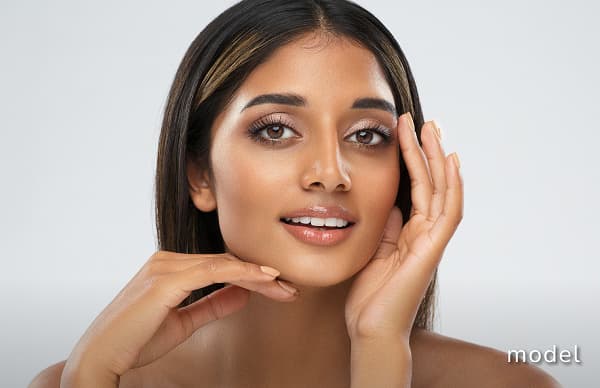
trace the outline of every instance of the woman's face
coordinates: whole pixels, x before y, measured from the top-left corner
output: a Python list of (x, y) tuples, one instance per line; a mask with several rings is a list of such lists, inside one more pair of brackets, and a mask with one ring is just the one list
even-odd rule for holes
[(350, 40), (328, 36), (309, 34), (280, 48), (269, 59), (254, 70), (235, 94), (232, 101), (217, 117), (211, 130), (211, 162), (214, 180), (213, 187), (221, 231), (228, 251), (246, 261), (271, 266), (279, 270), (282, 278), (298, 285), (327, 286), (336, 284), (349, 278), (365, 266), (375, 252), (388, 216), (395, 202), (400, 176), (398, 161), (397, 116), (394, 109), (392, 92), (373, 54)]

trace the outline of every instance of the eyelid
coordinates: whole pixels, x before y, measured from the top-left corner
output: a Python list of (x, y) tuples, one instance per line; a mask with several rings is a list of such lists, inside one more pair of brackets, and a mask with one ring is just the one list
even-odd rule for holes
[(381, 129), (387, 133), (385, 134), (391, 134), (391, 130), (389, 126), (381, 121), (383, 120), (373, 119), (361, 119), (357, 123), (353, 125), (348, 129), (353, 133), (358, 130), (371, 129)]
[[(267, 145), (273, 146), (282, 145), (298, 137), (298, 133), (289, 119), (284, 118), (282, 112), (274, 112), (261, 117), (255, 121), (251, 123), (246, 132), (248, 137), (252, 140), (258, 143), (269, 144)], [(280, 126), (290, 130), (297, 135), (282, 139), (270, 139), (270, 138), (261, 136), (261, 132), (262, 132), (271, 126)]]
[(348, 135), (344, 137), (346, 139), (356, 134), (361, 131), (370, 131), (376, 133), (382, 137), (383, 139), (382, 143), (389, 143), (393, 138), (393, 131), (387, 126), (376, 120), (364, 120), (359, 122), (357, 126), (351, 129), (351, 131)]
[[(285, 144), (300, 136), (289, 119), (285, 117), (285, 112), (275, 112), (263, 116), (251, 123), (247, 130), (247, 134), (250, 139), (258, 143), (267, 144), (271, 146), (277, 146)], [(363, 131), (368, 131), (382, 138), (377, 144), (367, 144), (356, 141), (351, 141), (355, 146), (368, 149), (384, 146), (390, 143), (393, 137), (392, 132), (389, 128), (378, 120), (368, 119), (370, 120), (362, 120), (352, 126), (348, 135), (344, 136), (345, 141)], [(285, 127), (299, 136), (292, 136), (285, 138), (273, 138), (263, 137), (260, 133), (272, 126), (278, 126)]]
[(287, 127), (297, 132), (294, 127), (294, 125), (291, 120), (287, 119), (282, 112), (275, 112), (260, 117), (256, 120), (251, 123), (248, 129), (256, 132), (263, 129), (268, 126), (279, 125)]
[(383, 131), (381, 131), (375, 128), (367, 128), (363, 129), (360, 129), (354, 132), (344, 139), (348, 140), (361, 132), (367, 131), (371, 132), (374, 136), (378, 136), (382, 139), (380, 141), (374, 144), (367, 144), (356, 141), (351, 141), (355, 146), (363, 148), (372, 149), (385, 146), (391, 143), (391, 137)]

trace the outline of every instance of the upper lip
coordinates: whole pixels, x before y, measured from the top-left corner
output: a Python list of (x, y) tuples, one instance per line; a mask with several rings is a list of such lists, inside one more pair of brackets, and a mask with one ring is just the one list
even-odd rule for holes
[(347, 221), (351, 223), (356, 223), (356, 218), (350, 211), (343, 207), (338, 205), (314, 205), (309, 207), (295, 210), (286, 213), (280, 218), (316, 217), (314, 218), (339, 218)]

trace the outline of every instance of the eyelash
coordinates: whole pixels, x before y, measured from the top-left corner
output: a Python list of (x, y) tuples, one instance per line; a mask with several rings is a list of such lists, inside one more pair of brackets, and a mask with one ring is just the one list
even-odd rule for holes
[[(248, 137), (257, 143), (266, 144), (272, 146), (276, 146), (286, 141), (286, 139), (282, 140), (269, 139), (261, 136), (261, 132), (272, 126), (280, 126), (294, 131), (291, 124), (281, 117), (266, 116), (251, 124), (250, 128), (248, 128)], [(369, 131), (377, 135), (381, 136), (382, 140), (379, 144), (370, 145), (357, 142), (353, 142), (358, 148), (373, 149), (386, 145), (390, 143), (392, 135), (389, 129), (377, 123), (375, 126), (371, 126), (365, 125), (365, 127), (359, 128), (347, 137), (355, 136), (358, 133), (365, 131)]]

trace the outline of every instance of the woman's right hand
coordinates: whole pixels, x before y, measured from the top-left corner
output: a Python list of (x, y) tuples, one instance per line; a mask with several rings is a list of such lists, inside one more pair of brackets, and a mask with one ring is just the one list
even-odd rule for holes
[[(282, 287), (275, 279), (279, 274), (277, 270), (242, 261), (231, 254), (183, 254), (158, 250), (94, 321), (76, 345), (67, 362), (65, 370), (81, 368), (103, 376), (113, 376), (116, 380), (128, 370), (146, 365), (158, 359), (183, 342), (202, 326), (214, 320), (222, 318), (244, 307), (248, 300), (250, 290), (280, 301), (294, 301), (297, 295)], [(192, 291), (215, 283), (227, 283), (231, 284), (183, 308), (177, 307)], [(284, 284), (292, 290), (290, 284)]]

